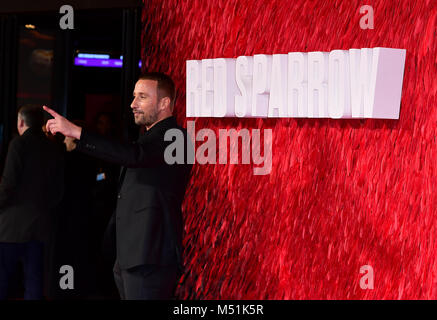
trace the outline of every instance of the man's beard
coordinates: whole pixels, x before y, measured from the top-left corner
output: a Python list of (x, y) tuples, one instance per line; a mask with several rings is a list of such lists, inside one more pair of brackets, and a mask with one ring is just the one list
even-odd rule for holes
[(150, 126), (156, 122), (158, 118), (158, 113), (156, 112), (152, 113), (154, 114), (150, 114), (144, 117), (145, 119), (145, 124), (146, 126)]
[(136, 121), (137, 126), (138, 125), (141, 125), (150, 126), (156, 122), (158, 118), (158, 112), (154, 111), (153, 113), (147, 114), (141, 113), (142, 117)]

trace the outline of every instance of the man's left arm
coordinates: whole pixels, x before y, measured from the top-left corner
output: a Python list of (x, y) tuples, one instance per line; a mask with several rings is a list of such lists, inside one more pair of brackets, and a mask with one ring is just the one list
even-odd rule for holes
[(145, 167), (152, 166), (164, 163), (164, 155), (166, 143), (161, 136), (151, 136), (147, 141), (131, 143), (123, 143), (83, 130), (82, 130), (80, 138), (76, 146), (76, 150), (112, 163), (118, 164), (127, 167)]

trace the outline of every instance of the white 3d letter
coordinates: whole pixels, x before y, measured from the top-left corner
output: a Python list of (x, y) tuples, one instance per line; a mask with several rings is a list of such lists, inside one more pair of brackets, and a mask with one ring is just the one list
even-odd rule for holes
[(268, 103), (270, 88), (271, 71), (272, 57), (267, 55), (254, 55), (253, 83), (252, 102), (252, 117), (267, 117), (268, 113)]
[(288, 115), (291, 117), (308, 117), (308, 99), (308, 66), (307, 68), (308, 60), (307, 53), (298, 53), (289, 53), (288, 56)]
[(250, 111), (251, 106), (252, 102), (252, 89), (253, 67), (253, 57), (241, 56), (236, 59), (236, 83), (241, 94), (240, 96), (237, 92), (235, 99), (235, 115), (238, 117), (246, 117)]
[(213, 107), (214, 99), (213, 76), (214, 78), (213, 71), (213, 59), (203, 59), (201, 65), (201, 95), (202, 99), (201, 108), (201, 115), (204, 117), (208, 117), (212, 116)]
[(309, 52), (308, 55), (308, 117), (320, 118), (324, 118), (328, 117), (327, 106), (327, 84), (328, 54), (323, 52)]
[(351, 114), (350, 109), (350, 90), (348, 54), (341, 50), (335, 50), (329, 53), (329, 65), (328, 98), (328, 102), (329, 116), (332, 118), (350, 118)]
[(278, 54), (277, 55), (273, 55), (271, 85), (269, 104), (269, 110), (268, 117), (288, 117), (287, 102), (287, 54)]
[(200, 61), (196, 60), (188, 60), (186, 63), (186, 115), (188, 117), (193, 117), (200, 116), (201, 91), (200, 82), (200, 71), (201, 67), (200, 65)]
[(236, 91), (235, 68), (235, 59), (227, 59), (222, 58), (218, 59), (214, 59), (213, 66), (214, 64), (214, 117), (234, 116), (235, 104), (234, 96)]

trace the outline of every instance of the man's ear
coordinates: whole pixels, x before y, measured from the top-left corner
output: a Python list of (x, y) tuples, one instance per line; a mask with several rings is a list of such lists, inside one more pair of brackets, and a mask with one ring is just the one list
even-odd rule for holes
[(167, 107), (171, 112), (172, 110), (171, 105), (170, 101), (171, 102), (169, 97), (163, 97), (160, 101), (160, 108), (161, 110), (165, 110)]

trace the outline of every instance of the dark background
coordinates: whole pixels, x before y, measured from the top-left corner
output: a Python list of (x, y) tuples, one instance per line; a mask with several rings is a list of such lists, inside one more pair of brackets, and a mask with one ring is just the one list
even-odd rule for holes
[[(69, 3), (74, 8), (74, 30), (61, 30), (58, 23), (63, 14), (59, 14), (59, 8), (66, 3), (59, 1), (14, 1), (0, 4), (0, 15), (1, 29), (0, 38), (0, 106), (1, 110), (0, 123), (0, 164), (2, 168), (8, 143), (16, 132), (16, 111), (19, 106), (29, 103), (48, 106), (71, 119), (84, 120), (88, 126), (92, 127), (99, 112), (109, 112), (117, 122), (117, 132), (125, 139), (135, 139), (136, 130), (129, 111), (130, 98), (134, 82), (140, 71), (138, 66), (140, 42), (141, 18), (141, 3), (137, 1), (74, 1)], [(103, 53), (116, 57), (124, 56), (123, 68), (103, 68), (74, 66), (74, 57), (78, 52)], [(37, 27), (33, 30), (24, 28), (28, 23)]]
[[(141, 1), (69, 1), (74, 10), (74, 30), (61, 30), (59, 20), (64, 14), (59, 14), (59, 8), (66, 3), (62, 1), (12, 1), (0, 4), (0, 170), (2, 171), (9, 143), (16, 134), (17, 109), (26, 104), (46, 105), (90, 130), (98, 131), (97, 117), (104, 112), (111, 120), (111, 129), (108, 134), (114, 139), (126, 141), (136, 139), (138, 130), (133, 121), (130, 105), (134, 84), (139, 74), (141, 18)], [(104, 257), (102, 250), (103, 233), (114, 208), (119, 168), (74, 152), (66, 152), (65, 157), (65, 195), (55, 220), (55, 226), (51, 246), (46, 248), (46, 275), (45, 296), (49, 299), (86, 299), (117, 298), (112, 276), (113, 257)], [(79, 52), (108, 54), (112, 58), (124, 57), (123, 68), (82, 67), (74, 65), (74, 58)], [(59, 289), (59, 265), (71, 264), (75, 271), (75, 290), (68, 292)], [(22, 272), (18, 269), (10, 297), (16, 300), (23, 296)], [(96, 180), (96, 174), (105, 173), (105, 181)], [(34, 25), (34, 29), (25, 26)]]

